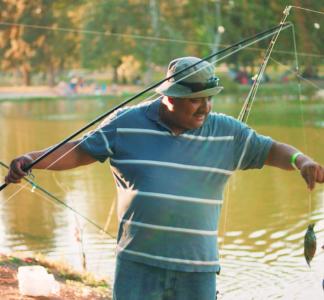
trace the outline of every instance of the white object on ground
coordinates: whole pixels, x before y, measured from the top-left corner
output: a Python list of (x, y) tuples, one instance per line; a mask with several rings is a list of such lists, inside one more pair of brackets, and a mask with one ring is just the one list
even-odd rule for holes
[(18, 272), (17, 279), (18, 277), (19, 288), (20, 294), (28, 296), (48, 296), (52, 294), (58, 294), (59, 290), (59, 283), (55, 281), (53, 274), (48, 274), (46, 269), (44, 267), (37, 265), (34, 266), (22, 266), (18, 268)]

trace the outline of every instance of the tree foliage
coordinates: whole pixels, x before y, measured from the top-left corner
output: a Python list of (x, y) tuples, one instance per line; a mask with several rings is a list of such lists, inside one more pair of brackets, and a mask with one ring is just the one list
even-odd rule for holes
[(2, 1), (1, 6), (5, 8), (0, 11), (1, 19), (3, 23), (0, 30), (1, 66), (2, 70), (16, 70), (21, 72), (24, 78), (24, 84), (30, 84), (30, 76), (31, 72), (42, 72), (48, 75), (49, 83), (54, 83), (54, 79), (55, 71), (62, 69), (68, 61), (73, 60), (73, 55), (77, 49), (78, 41), (74, 34), (61, 32), (55, 29), (62, 27), (69, 28), (73, 25), (73, 13), (69, 14), (69, 5), (65, 4), (65, 1), (37, 0), (32, 1), (18, 0), (8, 0)]
[[(258, 0), (254, 1), (242, 0), (215, 1), (209, 0), (164, 0), (130, 0), (90, 1), (36, 0), (32, 1), (20, 0), (0, 0), (0, 65), (2, 71), (17, 71), (23, 74), (25, 84), (30, 84), (31, 74), (42, 74), (47, 77), (48, 83), (54, 84), (57, 76), (66, 70), (85, 68), (91, 70), (99, 70), (114, 69), (114, 81), (122, 80), (120, 70), (128, 70), (134, 62), (136, 72), (144, 73), (156, 66), (165, 66), (173, 58), (186, 55), (205, 56), (215, 49), (215, 41), (222, 41), (216, 48), (221, 48), (255, 34), (278, 24), (285, 6), (279, 1)], [(292, 9), (288, 18), (294, 25), (298, 51), (303, 53), (301, 61), (306, 67), (322, 63), (319, 55), (323, 54), (324, 26), (323, 15), (304, 10)], [(270, 40), (266, 40), (246, 50), (229, 57), (226, 62), (237, 67), (252, 67), (258, 65)], [(292, 30), (287, 30), (280, 36), (273, 55), (275, 59), (289, 63), (295, 60)], [(306, 7), (319, 12), (322, 8), (321, 1), (295, 0), (287, 4)]]

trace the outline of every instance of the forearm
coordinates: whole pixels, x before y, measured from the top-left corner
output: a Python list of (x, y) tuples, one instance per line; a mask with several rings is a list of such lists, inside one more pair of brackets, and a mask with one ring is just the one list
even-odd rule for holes
[[(70, 169), (80, 166), (88, 164), (95, 162), (95, 160), (91, 156), (84, 152), (77, 146), (80, 141), (73, 141), (65, 144), (60, 147), (33, 166), (33, 169), (65, 170)], [(43, 150), (30, 152), (25, 154), (26, 156), (30, 157), (33, 161), (46, 153), (51, 147)]]
[[(295, 165), (300, 172), (301, 177), (302, 176), (310, 190), (314, 188), (316, 183), (324, 183), (324, 168), (320, 164), (316, 162), (311, 158), (306, 155), (302, 154), (294, 157), (296, 158), (294, 161)], [(275, 141), (272, 146), (270, 150), (269, 154), (266, 160), (265, 164), (277, 167), (288, 170), (295, 170), (291, 163), (291, 159), (295, 153), (299, 152), (297, 149), (289, 145), (281, 143)]]
[[(271, 148), (268, 156), (265, 162), (266, 165), (277, 167), (287, 170), (294, 170), (294, 169), (291, 163), (291, 157), (297, 152), (299, 152), (299, 150), (292, 146), (287, 144), (281, 143), (274, 141), (274, 142)], [(304, 154), (297, 156), (295, 164), (299, 170), (300, 168), (301, 170), (301, 166), (307, 162), (314, 162), (311, 158)]]
[[(79, 141), (72, 141), (74, 142), (69, 142), (63, 145), (57, 149), (52, 153), (48, 155), (41, 160), (32, 167), (34, 169), (65, 170), (92, 163), (96, 161), (95, 159), (85, 152), (78, 147)], [(21, 178), (27, 175), (27, 171), (26, 167), (30, 166), (36, 159), (42, 156), (49, 151), (52, 147), (39, 151), (35, 151), (27, 153), (23, 155), (12, 160), (7, 176), (5, 177), (5, 181), (7, 184), (12, 183), (19, 183), (21, 180)]]

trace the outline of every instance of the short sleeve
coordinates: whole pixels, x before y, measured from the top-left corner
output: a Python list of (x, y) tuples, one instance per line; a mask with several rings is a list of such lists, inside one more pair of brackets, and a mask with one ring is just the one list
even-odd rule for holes
[(106, 161), (107, 158), (112, 157), (114, 153), (116, 134), (116, 118), (112, 117), (108, 117), (94, 130), (90, 131), (83, 136), (80, 146), (81, 149), (99, 161), (102, 162)]
[(235, 136), (234, 153), (235, 169), (241, 169), (243, 170), (257, 168), (262, 168), (272, 145), (273, 141), (270, 137), (259, 134), (244, 124), (238, 122), (238, 131)]

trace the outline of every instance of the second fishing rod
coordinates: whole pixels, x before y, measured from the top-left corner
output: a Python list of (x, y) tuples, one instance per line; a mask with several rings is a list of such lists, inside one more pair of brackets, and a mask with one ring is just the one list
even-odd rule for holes
[[(52, 153), (71, 140), (98, 122), (102, 120), (120, 108), (134, 100), (138, 98), (157, 87), (163, 83), (177, 76), (191, 68), (196, 66), (203, 62), (222, 55), (222, 58), (229, 56), (232, 52), (237, 52), (255, 43), (271, 36), (275, 34), (280, 30), (285, 30), (293, 25), (290, 23), (285, 23), (284, 25), (280, 25), (276, 26), (238, 42), (217, 52), (211, 54), (203, 58), (199, 61), (185, 68), (180, 71), (175, 73), (171, 76), (167, 77), (148, 87), (131, 97), (127, 99), (108, 111), (102, 114), (57, 144), (49, 149), (44, 154), (40, 156), (31, 163), (23, 168), (26, 173), (31, 170), (34, 165), (35, 165)], [(8, 183), (3, 183), (0, 187), (0, 192), (8, 186)]]

